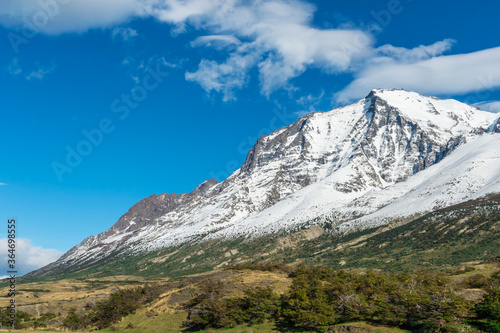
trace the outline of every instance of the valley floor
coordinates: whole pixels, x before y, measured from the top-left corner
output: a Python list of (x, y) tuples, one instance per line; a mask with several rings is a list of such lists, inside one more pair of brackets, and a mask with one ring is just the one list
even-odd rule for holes
[[(129, 276), (32, 282), (19, 285), (16, 300), (19, 312), (24, 321), (20, 324), (31, 327), (27, 330), (20, 329), (15, 332), (33, 332), (33, 326), (38, 326), (40, 331), (53, 332), (67, 329), (67, 319), (73, 308), (78, 318), (88, 315), (107, 302), (121, 291), (132, 290), (143, 290), (143, 285), (155, 285), (162, 286), (161, 292), (149, 301), (100, 331), (107, 332), (151, 333), (190, 332), (198, 331), (207, 332), (245, 333), (270, 332), (357, 332), (361, 333), (380, 332), (412, 332), (400, 328), (364, 321), (343, 321), (338, 323), (341, 317), (332, 318), (317, 316), (317, 321), (323, 324), (314, 329), (306, 327), (315, 323), (295, 321), (300, 316), (301, 312), (289, 305), (300, 298), (305, 304), (302, 314), (321, 315), (323, 310), (308, 306), (303, 294), (305, 292), (313, 303), (315, 285), (319, 280), (326, 290), (334, 294), (336, 279), (342, 276), (352, 281), (345, 281), (345, 286), (359, 278), (357, 284), (365, 284), (360, 295), (372, 284), (386, 284), (399, 279), (397, 283), (405, 283), (403, 275), (386, 274), (374, 271), (359, 270), (358, 272), (336, 271), (321, 266), (297, 267), (270, 264), (252, 265), (247, 264), (217, 271), (171, 279), (146, 279), (142, 277)], [(295, 325), (283, 326), (284, 321), (278, 322), (268, 318), (261, 323), (237, 325), (231, 328), (213, 329), (211, 325), (224, 325), (224, 322), (208, 323), (205, 330), (197, 329), (193, 322), (193, 316), (188, 320), (189, 312), (203, 317), (199, 310), (205, 306), (204, 299), (199, 297), (208, 289), (212, 294), (217, 300), (220, 312), (228, 311), (228, 300), (242, 300), (258, 294), (250, 294), (248, 290), (260, 291), (269, 290), (276, 296), (285, 295), (286, 302), (280, 305), (294, 310), (287, 320)], [(457, 297), (458, 303), (449, 303), (450, 311), (462, 311), (461, 307), (473, 311), (466, 304), (476, 304), (482, 302), (492, 280), (491, 275), (499, 269), (498, 263), (471, 262), (466, 265), (451, 269), (444, 274), (422, 273), (415, 275), (407, 275), (409, 279), (427, 279), (421, 287), (424, 294), (428, 289), (444, 295), (452, 290), (452, 297)], [(9, 289), (5, 287), (0, 290), (0, 307), (3, 308), (9, 304), (9, 298), (5, 297)], [(91, 325), (85, 329), (76, 329), (75, 332), (88, 332), (96, 329), (95, 325)], [(456, 323), (459, 327), (468, 328), (466, 321)], [(376, 299), (381, 290), (375, 288), (372, 292)], [(366, 297), (363, 302), (371, 302), (374, 298)], [(227, 318), (233, 318), (235, 312), (228, 313)], [(116, 307), (123, 303), (112, 303)], [(191, 328), (185, 326), (191, 321)], [(193, 303), (197, 298), (199, 303)]]

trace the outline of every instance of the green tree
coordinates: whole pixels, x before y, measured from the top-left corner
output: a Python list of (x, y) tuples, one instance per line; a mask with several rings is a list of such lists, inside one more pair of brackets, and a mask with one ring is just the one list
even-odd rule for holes
[(86, 327), (86, 319), (78, 315), (75, 308), (71, 308), (68, 313), (66, 317), (63, 321), (63, 326), (71, 330), (74, 330), (81, 329)]
[(500, 288), (497, 286), (489, 289), (487, 294), (483, 298), (482, 302), (476, 306), (476, 310), (478, 318), (481, 319), (485, 330), (491, 332), (500, 333)]

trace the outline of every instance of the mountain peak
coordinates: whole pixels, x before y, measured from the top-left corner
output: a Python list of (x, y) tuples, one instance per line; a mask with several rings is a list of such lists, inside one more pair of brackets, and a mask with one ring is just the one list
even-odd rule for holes
[[(314, 112), (289, 125), (260, 138), (250, 150), (241, 168), (219, 184), (215, 178), (204, 182), (187, 194), (166, 194), (150, 196), (132, 207), (112, 228), (98, 235), (89, 237), (61, 258), (58, 265), (70, 265), (90, 261), (108, 251), (130, 251), (138, 253), (181, 244), (219, 238), (252, 237), (260, 235), (295, 230), (311, 223), (319, 223), (335, 216), (335, 223), (347, 228), (363, 216), (368, 216), (420, 186), (433, 187), (419, 175), (436, 166), (456, 150), (470, 142), (477, 143), (481, 136), (497, 137), (498, 117), (454, 100), (442, 100), (399, 89), (375, 89), (358, 102), (326, 112)], [(472, 187), (467, 184), (458, 186), (452, 190), (461, 193), (450, 199), (442, 196), (439, 202), (456, 203), (460, 198), (466, 199), (478, 192), (488, 179), (481, 174)], [(457, 176), (448, 182), (458, 181), (471, 168), (457, 168)], [(423, 204), (414, 209), (432, 209)], [(487, 137), (484, 143), (491, 146)]]

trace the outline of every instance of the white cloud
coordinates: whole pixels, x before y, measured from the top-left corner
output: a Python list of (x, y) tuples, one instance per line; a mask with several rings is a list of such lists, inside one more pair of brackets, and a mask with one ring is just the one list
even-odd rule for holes
[(0, 186), (7, 186), (7, 184), (5, 183), (0, 183)]
[(210, 16), (216, 13), (218, 8), (224, 10), (217, 13), (223, 15), (225, 9), (234, 6), (235, 0), (222, 1), (218, 0), (158, 0), (150, 7), (149, 14), (164, 22), (175, 24), (177, 27), (176, 31), (181, 32), (184, 30), (186, 22), (189, 20), (194, 21), (206, 16)]
[(500, 67), (497, 62), (500, 57), (500, 47), (489, 49), (466, 54), (439, 56), (410, 63), (394, 59), (377, 62), (377, 57), (363, 70), (358, 73), (355, 80), (336, 95), (337, 101), (342, 103), (357, 99), (364, 96), (373, 88), (402, 88), (415, 91), (424, 94), (442, 94), (446, 95), (455, 94), (478, 93), (482, 91), (500, 88)]
[(481, 110), (496, 113), (500, 113), (500, 101), (484, 101), (486, 102), (482, 102), (474, 104), (474, 106), (476, 106), (480, 108)]
[(456, 41), (452, 39), (445, 39), (445, 40), (436, 42), (433, 44), (427, 46), (421, 45), (412, 49), (408, 49), (400, 47), (396, 47), (391, 45), (384, 45), (378, 48), (377, 49), (378, 54), (383, 57), (378, 57), (374, 59), (380, 61), (387, 57), (390, 59), (405, 63), (413, 63), (417, 61), (428, 59), (433, 57), (442, 55), (445, 52), (451, 49), (452, 46)]
[[(337, 101), (348, 101), (361, 97), (373, 88), (386, 87), (404, 88), (430, 94), (462, 94), (499, 87), (498, 48), (459, 55), (442, 55), (453, 46), (454, 40), (446, 39), (427, 46), (423, 45), (410, 49), (388, 45), (374, 48), (374, 39), (372, 35), (347, 22), (336, 28), (317, 28), (313, 23), (316, 7), (304, 0), (107, 0), (2, 0), (0, 4), (0, 24), (9, 27), (23, 27), (46, 34), (58, 34), (72, 32), (83, 32), (95, 28), (112, 28), (138, 17), (151, 17), (173, 26), (173, 33), (182, 33), (189, 26), (191, 31), (197, 30), (207, 35), (197, 38), (191, 43), (192, 47), (213, 47), (227, 58), (222, 61), (203, 59), (196, 70), (186, 73), (185, 79), (199, 83), (208, 93), (213, 91), (223, 94), (225, 100), (235, 99), (235, 91), (247, 86), (251, 69), (257, 68), (262, 93), (268, 96), (278, 89), (289, 87), (292, 79), (301, 75), (310, 68), (319, 69), (329, 74), (355, 73), (355, 80), (336, 95)], [(111, 33), (117, 38), (133, 38), (136, 33), (133, 29), (117, 28)], [(47, 73), (34, 71), (28, 75), (31, 79), (41, 77)], [(14, 66), (10, 72), (19, 72)]]
[(191, 44), (192, 47), (198, 47), (202, 46), (207, 47), (211, 47), (220, 50), (227, 48), (233, 48), (241, 44), (241, 41), (237, 38), (231, 35), (212, 35), (208, 36), (202, 36), (195, 39)]
[(319, 68), (328, 73), (339, 73), (353, 70), (356, 61), (366, 57), (371, 51), (371, 38), (360, 31), (352, 30), (320, 30), (298, 25), (285, 26), (280, 24), (274, 33), (267, 32), (262, 38), (267, 41), (261, 49), (262, 53), (272, 52), (259, 64), (262, 92), (267, 95), (286, 85), (289, 80), (302, 74), (309, 68)]
[[(211, 33), (198, 38), (191, 44), (195, 47), (210, 45), (220, 50), (226, 49), (231, 51), (225, 61), (218, 62), (208, 59), (201, 61), (196, 72), (186, 74), (186, 78), (197, 82), (208, 91), (214, 90), (223, 93), (226, 101), (234, 96), (232, 90), (242, 88), (248, 80), (248, 72), (254, 65), (258, 67), (262, 92), (267, 95), (288, 84), (289, 80), (300, 75), (309, 67), (319, 68), (330, 73), (343, 72), (352, 69), (355, 61), (364, 57), (371, 52), (373, 41), (371, 37), (360, 30), (351, 29), (318, 29), (313, 27), (312, 21), (316, 7), (306, 2), (298, 0), (275, 0), (253, 1), (231, 0), (86, 0), (6, 0), (0, 3), (0, 24), (11, 27), (24, 25), (24, 17), (34, 24), (33, 30), (48, 34), (57, 34), (69, 32), (83, 32), (93, 28), (105, 28), (122, 23), (133, 17), (142, 17), (149, 16), (174, 26), (176, 33), (183, 32), (187, 24), (197, 29)], [(127, 39), (135, 36), (134, 31), (117, 28), (111, 33), (116, 37)], [(51, 3), (57, 5), (45, 6), (39, 3)], [(32, 77), (37, 77), (35, 72)]]
[(63, 33), (74, 32), (84, 32), (93, 28), (102, 28), (112, 26), (123, 22), (132, 17), (145, 16), (150, 9), (153, 1), (143, 0), (44, 0), (37, 1), (31, 0), (4, 0), (0, 2), (0, 24), (9, 27), (23, 27), (28, 28), (33, 32), (37, 32), (54, 35)]
[(239, 89), (245, 86), (248, 80), (247, 72), (254, 66), (257, 60), (254, 54), (241, 55), (237, 54), (232, 54), (224, 63), (220, 64), (214, 61), (208, 60), (202, 60), (197, 71), (193, 73), (187, 72), (185, 75), (186, 80), (190, 81), (194, 81), (201, 85), (207, 92), (214, 90), (214, 91), (224, 94), (223, 101), (235, 100), (234, 89)]
[[(23, 275), (57, 260), (63, 253), (54, 249), (47, 249), (33, 245), (29, 239), (17, 238), (15, 240), (15, 269), (18, 271), (17, 276)], [(0, 274), (5, 273), (10, 270), (7, 266), (9, 258), (8, 257), (8, 239), (3, 237), (0, 241), (0, 249), (4, 249), (0, 253)]]
[[(198, 12), (195, 16), (186, 16), (185, 20), (201, 29), (206, 29), (223, 36), (231, 35), (238, 38), (238, 47), (230, 53), (225, 61), (218, 63), (212, 60), (202, 60), (197, 71), (186, 75), (186, 79), (198, 82), (205, 90), (223, 92), (225, 101), (233, 97), (233, 90), (243, 87), (248, 80), (248, 72), (252, 67), (257, 66), (263, 94), (268, 95), (274, 91), (288, 85), (290, 80), (302, 74), (310, 67), (318, 68), (330, 73), (350, 71), (354, 68), (356, 61), (364, 58), (372, 52), (373, 38), (362, 30), (332, 29), (323, 30), (312, 27), (311, 21), (316, 7), (301, 1), (269, 0), (249, 3), (235, 2), (206, 5), (209, 11), (202, 14)], [(203, 40), (198, 39), (193, 42), (192, 46), (201, 46)], [(170, 17), (170, 24), (179, 22)], [(210, 40), (214, 39), (214, 34), (207, 36)], [(187, 1), (183, 5), (197, 3)]]
[(158, 58), (150, 58), (149, 60), (150, 66), (157, 63), (169, 68), (176, 69), (181, 68), (187, 60), (188, 59), (178, 59), (174, 61), (168, 61), (165, 57), (162, 57)]
[(138, 36), (138, 34), (136, 30), (129, 28), (116, 28), (112, 30), (112, 38), (115, 40), (120, 39), (124, 41), (129, 41), (133, 39)]

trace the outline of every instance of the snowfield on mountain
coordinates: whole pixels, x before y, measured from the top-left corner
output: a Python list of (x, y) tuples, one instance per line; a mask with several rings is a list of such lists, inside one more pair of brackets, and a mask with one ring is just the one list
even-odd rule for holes
[(88, 262), (117, 250), (139, 253), (189, 242), (199, 242), (215, 238), (256, 237), (261, 235), (298, 230), (302, 227), (334, 220), (336, 230), (344, 231), (384, 224), (392, 219), (430, 211), (500, 191), (500, 127), (499, 116), (456, 101), (422, 96), (413, 92), (392, 89), (388, 90), (374, 90), (365, 98), (353, 104), (326, 112), (317, 112), (304, 116), (292, 124), (260, 138), (250, 150), (242, 166), (224, 181), (209, 180), (201, 184), (191, 193), (153, 195), (136, 204), (109, 230), (86, 239), (59, 259), (54, 265), (74, 264)]

